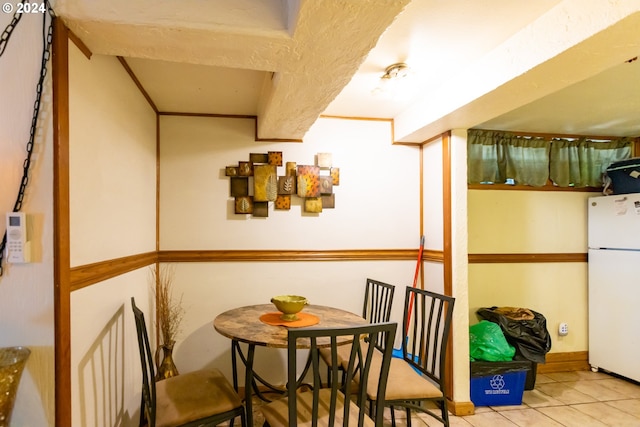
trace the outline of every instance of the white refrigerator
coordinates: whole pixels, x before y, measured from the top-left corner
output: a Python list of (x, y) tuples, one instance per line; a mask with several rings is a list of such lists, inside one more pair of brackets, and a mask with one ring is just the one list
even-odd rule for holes
[(589, 362), (593, 370), (601, 369), (640, 382), (640, 193), (590, 197), (588, 203), (588, 290)]

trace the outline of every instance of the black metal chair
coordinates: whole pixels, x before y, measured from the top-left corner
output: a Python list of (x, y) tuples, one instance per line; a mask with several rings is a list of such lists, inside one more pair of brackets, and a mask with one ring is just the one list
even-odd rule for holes
[[(377, 323), (388, 322), (390, 318), (395, 286), (379, 281), (367, 278), (366, 283), (362, 314), (363, 318), (367, 319), (371, 323)], [(339, 369), (344, 370), (350, 353), (350, 346), (339, 346), (338, 355)], [(328, 369), (327, 376), (327, 380), (330, 385), (331, 378), (331, 358), (329, 353), (329, 349), (320, 349), (320, 354)]]
[(195, 371), (155, 382), (155, 372), (146, 325), (143, 312), (136, 306), (133, 296), (131, 302), (136, 324), (143, 378), (141, 403), (140, 426), (157, 427), (172, 427), (183, 426), (187, 427), (204, 426), (211, 426), (240, 417), (242, 426), (246, 427), (245, 410), (240, 398), (224, 375), (217, 369)]
[[(311, 328), (289, 329), (288, 334), (288, 347), (287, 351), (288, 369), (287, 396), (266, 405), (261, 408), (265, 418), (265, 425), (273, 427), (318, 426), (383, 426), (384, 398), (397, 323), (388, 322), (344, 328)], [(339, 342), (339, 337), (347, 338), (351, 341), (346, 378), (347, 384), (366, 378), (361, 387), (341, 387), (340, 380), (342, 373), (339, 368), (338, 355)], [(310, 369), (311, 380), (310, 384), (304, 383), (305, 378), (298, 378), (300, 369), (297, 361), (299, 340), (304, 340), (310, 345), (308, 365)], [(329, 344), (330, 353), (332, 385), (327, 388), (322, 382), (320, 370), (321, 360), (318, 350), (319, 346)], [(374, 382), (379, 398), (375, 401), (377, 410), (370, 413), (367, 407), (367, 383)], [(354, 379), (355, 372), (364, 374)], [(366, 341), (368, 345), (361, 345)], [(373, 365), (375, 359), (378, 363)]]
[[(446, 392), (446, 356), (455, 300), (455, 298), (424, 290), (407, 287), (405, 298), (405, 305), (403, 327), (402, 358), (394, 357), (391, 363), (385, 397), (385, 405), (391, 407), (392, 425), (395, 426), (394, 407), (405, 407), (407, 414), (407, 426), (411, 425), (411, 410), (427, 413), (448, 427), (449, 423)], [(367, 393), (370, 401), (374, 402), (380, 399), (373, 381), (369, 381)], [(424, 402), (434, 402), (439, 409), (440, 416), (435, 409), (424, 406)]]

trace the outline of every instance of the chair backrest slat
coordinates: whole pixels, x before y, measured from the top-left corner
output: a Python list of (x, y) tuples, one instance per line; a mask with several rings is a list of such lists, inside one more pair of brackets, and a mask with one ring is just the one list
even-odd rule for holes
[[(288, 382), (287, 386), (289, 422), (290, 427), (297, 426), (297, 391), (301, 384), (298, 378), (298, 347), (302, 339), (310, 344), (308, 363), (311, 369), (311, 385), (313, 396), (312, 410), (317, 414), (321, 390), (327, 386), (322, 383), (320, 372), (320, 358), (318, 348), (330, 346), (331, 363), (329, 371), (331, 376), (331, 383), (329, 410), (330, 416), (327, 422), (329, 426), (349, 426), (349, 420), (356, 415), (349, 403), (353, 400), (359, 408), (357, 413), (358, 427), (363, 426), (367, 411), (367, 382), (372, 364), (377, 356), (381, 359), (381, 363), (378, 384), (378, 399), (375, 403), (374, 421), (381, 426), (383, 421), (384, 399), (397, 323), (393, 322), (386, 322), (342, 328), (326, 328), (318, 327), (289, 329), (287, 354), (288, 368)], [(344, 342), (345, 336), (351, 343), (351, 350), (347, 368), (344, 374), (346, 387), (342, 388), (342, 374), (339, 367), (337, 348), (340, 342)], [(339, 398), (343, 398), (345, 403), (342, 412), (336, 415)], [(355, 381), (359, 382), (358, 390), (352, 390), (350, 386)], [(313, 416), (312, 426), (317, 426), (318, 418)], [(382, 353), (375, 348), (383, 349)], [(364, 341), (369, 345), (363, 346)]]
[[(363, 317), (371, 323), (381, 323), (390, 321), (395, 286), (393, 285), (376, 280), (367, 278), (366, 282), (365, 295), (363, 307)], [(377, 345), (381, 351), (381, 344), (384, 337), (378, 337), (378, 341)]]
[[(453, 314), (455, 299), (452, 297), (421, 289), (407, 287), (405, 298), (405, 307), (403, 327), (403, 334), (406, 338), (403, 342), (403, 357), (405, 361), (438, 384), (444, 393), (444, 387), (443, 383), (447, 346)], [(410, 302), (413, 298), (413, 313), (409, 313)]]
[(371, 323), (375, 323), (388, 322), (390, 318), (394, 291), (395, 290), (395, 286), (379, 281), (367, 278), (366, 282), (365, 295), (363, 307), (363, 317)]
[(133, 296), (131, 302), (136, 325), (141, 363), (143, 380), (142, 391), (141, 417), (143, 414), (147, 416), (148, 427), (155, 427), (156, 401), (155, 371), (150, 344), (143, 312), (136, 306)]

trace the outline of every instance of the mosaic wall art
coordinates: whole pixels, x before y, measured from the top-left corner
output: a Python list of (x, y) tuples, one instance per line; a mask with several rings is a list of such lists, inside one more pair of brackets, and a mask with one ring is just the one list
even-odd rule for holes
[[(270, 203), (275, 210), (290, 210), (292, 205), (292, 198), (297, 197), (301, 199), (301, 205), (304, 212), (320, 214), (323, 209), (330, 209), (335, 207), (335, 195), (332, 188), (339, 185), (339, 168), (333, 167), (331, 153), (318, 153), (315, 157), (315, 164), (311, 165), (292, 162), (283, 163), (283, 156), (282, 152), (271, 151), (266, 153), (250, 153), (248, 161), (242, 160), (236, 165), (225, 167), (225, 175), (230, 178), (230, 196), (234, 198), (235, 214), (247, 214), (256, 217), (268, 217)], [(282, 175), (278, 175), (280, 169), (284, 169)]]

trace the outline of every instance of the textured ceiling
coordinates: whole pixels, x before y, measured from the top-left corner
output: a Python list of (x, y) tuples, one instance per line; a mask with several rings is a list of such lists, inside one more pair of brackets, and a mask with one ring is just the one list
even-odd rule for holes
[[(259, 138), (301, 139), (320, 114), (394, 119), (397, 141), (420, 142), (448, 129), (476, 127), (531, 132), (640, 136), (640, 80), (639, 62), (624, 62), (640, 54), (640, 4), (635, 0), (600, 1), (564, 0), (513, 1), (425, 0), (164, 0), (56, 0), (54, 10), (94, 54), (123, 56), (160, 111), (172, 112), (257, 115)], [(411, 72), (390, 91), (374, 93), (386, 66), (406, 61)]]

